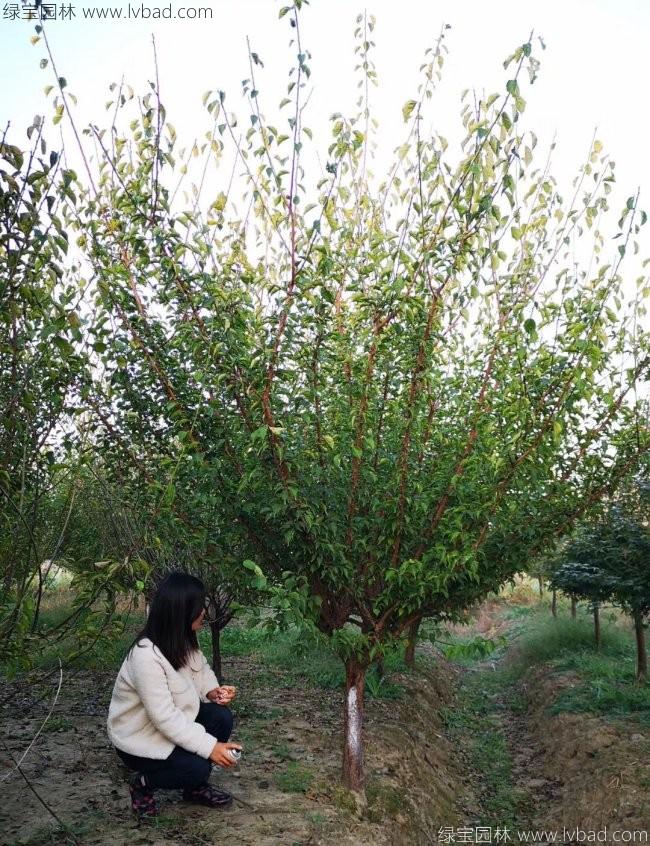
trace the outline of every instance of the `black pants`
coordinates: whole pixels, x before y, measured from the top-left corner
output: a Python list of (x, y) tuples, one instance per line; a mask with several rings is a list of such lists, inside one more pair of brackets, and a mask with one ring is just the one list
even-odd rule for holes
[[(127, 767), (145, 775), (146, 786), (151, 788), (170, 789), (191, 788), (199, 786), (208, 780), (212, 766), (211, 761), (176, 745), (170, 754), (166, 759), (155, 759), (132, 755), (116, 747), (116, 751)], [(222, 742), (229, 740), (233, 725), (233, 714), (227, 706), (202, 702), (195, 721), (202, 724), (208, 732)]]

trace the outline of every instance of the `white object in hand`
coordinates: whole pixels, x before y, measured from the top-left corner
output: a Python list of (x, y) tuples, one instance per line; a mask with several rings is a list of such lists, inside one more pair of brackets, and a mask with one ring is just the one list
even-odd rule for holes
[(229, 749), (228, 752), (231, 757), (236, 761), (238, 761), (241, 757), (241, 750), (235, 749)]

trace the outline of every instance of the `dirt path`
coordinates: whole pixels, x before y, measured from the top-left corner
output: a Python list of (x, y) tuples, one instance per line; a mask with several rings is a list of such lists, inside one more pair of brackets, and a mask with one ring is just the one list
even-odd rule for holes
[(496, 713), (494, 718), (495, 728), (503, 734), (511, 763), (511, 782), (516, 803), (515, 808), (515, 818), (517, 826), (523, 830), (534, 830), (542, 823), (548, 811), (560, 797), (562, 783), (560, 779), (551, 779), (544, 777), (541, 768), (541, 751), (531, 728), (526, 705), (526, 681), (520, 681), (504, 688), (491, 696)]
[[(548, 663), (532, 667), (520, 677), (510, 671), (509, 658), (514, 646), (512, 642), (492, 658), (462, 667), (454, 708), (447, 713), (447, 733), (457, 746), (468, 770), (467, 780), (476, 790), (476, 808), (468, 808), (467, 826), (479, 826), (514, 833), (516, 843), (529, 832), (546, 833), (559, 844), (575, 841), (570, 833), (576, 829), (605, 832), (609, 843), (615, 830), (637, 837), (636, 842), (650, 842), (650, 733), (631, 717), (617, 721), (579, 712), (554, 713), (553, 707), (563, 693), (584, 683), (576, 672), (556, 672)], [(512, 640), (518, 625), (504, 618), (504, 607), (489, 603), (481, 611), (476, 632), (489, 636), (506, 633)]]

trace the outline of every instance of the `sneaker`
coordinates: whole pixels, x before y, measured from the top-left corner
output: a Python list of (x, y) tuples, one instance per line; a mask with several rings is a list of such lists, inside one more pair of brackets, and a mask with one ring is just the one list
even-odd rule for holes
[(152, 789), (146, 786), (145, 776), (139, 773), (134, 776), (129, 785), (132, 807), (139, 818), (144, 818), (155, 817), (160, 813)]
[(183, 800), (212, 807), (224, 807), (232, 804), (232, 795), (225, 791), (216, 789), (206, 782), (206, 783), (190, 789), (186, 788), (183, 791)]

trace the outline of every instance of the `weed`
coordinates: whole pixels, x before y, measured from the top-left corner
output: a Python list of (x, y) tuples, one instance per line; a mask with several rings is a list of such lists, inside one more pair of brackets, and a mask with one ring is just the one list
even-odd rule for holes
[(297, 762), (291, 761), (283, 771), (275, 776), (276, 783), (280, 790), (291, 793), (305, 793), (310, 787), (313, 777), (313, 773), (306, 767)]
[(65, 829), (57, 825), (48, 825), (40, 827), (34, 831), (24, 839), (20, 838), (7, 842), (7, 846), (46, 846), (74, 844), (78, 842), (78, 837), (88, 834), (94, 829), (98, 820), (104, 818), (105, 814), (101, 811), (88, 811), (84, 819), (67, 824)]
[(357, 802), (352, 792), (341, 785), (335, 785), (332, 792), (332, 802), (339, 810), (354, 814), (357, 810)]
[(512, 782), (512, 762), (505, 737), (498, 724), (494, 722), (494, 715), (498, 713), (496, 701), (492, 695), (510, 687), (511, 673), (500, 669), (471, 672), (467, 674), (456, 703), (441, 710), (442, 719), (452, 740), (469, 749), (472, 769), (483, 773), (481, 805), (486, 825), (514, 827), (517, 801)]
[(69, 730), (73, 728), (73, 722), (67, 718), (58, 715), (54, 715), (46, 722), (43, 728), (43, 732), (52, 732)]
[(281, 743), (275, 745), (272, 749), (274, 755), (284, 761), (293, 761), (297, 759), (296, 752), (289, 747), (286, 743)]
[(375, 666), (373, 666), (366, 675), (365, 684), (365, 690), (369, 698), (384, 699), (397, 699), (402, 697), (405, 691), (403, 686), (392, 683), (384, 676), (379, 675)]
[(404, 798), (402, 793), (390, 785), (384, 785), (374, 782), (370, 782), (366, 789), (366, 794), (368, 805), (367, 813), (370, 820), (374, 822), (381, 822), (385, 816), (395, 817), (404, 808)]
[(592, 654), (613, 658), (619, 662), (627, 657), (633, 658), (634, 645), (631, 637), (618, 627), (605, 624), (602, 628), (602, 643), (600, 651), (595, 650), (593, 629), (588, 618), (570, 619), (555, 619), (539, 612), (526, 620), (525, 626), (519, 628), (516, 634), (516, 647), (509, 662), (521, 677), (531, 666), (549, 661), (557, 661), (559, 666), (563, 664), (568, 667), (578, 654)]
[(503, 651), (507, 643), (507, 639), (503, 634), (494, 638), (485, 638), (481, 636), (477, 636), (467, 639), (458, 639), (447, 644), (443, 645), (443, 653), (448, 659), (466, 662), (470, 662), (487, 658), (494, 655), (498, 651)]
[(638, 685), (631, 678), (619, 680), (601, 676), (585, 678), (584, 683), (572, 688), (568, 688), (561, 692), (557, 699), (549, 709), (550, 713), (555, 714), (565, 712), (580, 712), (596, 714), (613, 719), (627, 718), (631, 716), (642, 725), (650, 727), (650, 684)]

